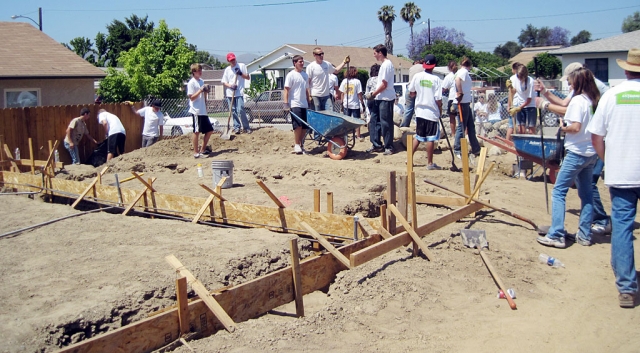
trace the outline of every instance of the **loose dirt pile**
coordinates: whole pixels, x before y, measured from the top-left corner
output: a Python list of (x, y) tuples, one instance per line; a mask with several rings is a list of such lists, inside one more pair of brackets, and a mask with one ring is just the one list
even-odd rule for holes
[[(197, 352), (326, 351), (346, 352), (397, 351), (467, 352), (508, 350), (520, 352), (557, 351), (637, 351), (640, 341), (635, 333), (640, 311), (618, 309), (613, 275), (609, 264), (610, 248), (609, 237), (597, 237), (593, 247), (574, 245), (562, 250), (538, 246), (530, 226), (497, 212), (483, 210), (476, 215), (438, 230), (426, 236), (436, 260), (410, 257), (410, 248), (400, 248), (352, 270), (341, 272), (327, 291), (305, 295), (306, 318), (296, 319), (293, 302), (260, 317), (239, 324), (236, 333), (219, 332), (211, 337), (189, 343)], [(95, 212), (0, 239), (0, 274), (5, 281), (0, 292), (0, 340), (3, 352), (53, 351), (62, 346), (125, 325), (175, 303), (174, 272), (163, 257), (174, 253), (210, 290), (241, 283), (288, 265), (288, 240), (294, 236), (257, 229), (222, 229), (172, 220), (150, 219)], [(324, 212), (325, 192), (333, 192), (336, 213), (377, 216), (389, 170), (406, 173), (406, 154), (396, 142), (396, 155), (386, 156), (365, 153), (370, 144), (357, 142), (345, 160), (335, 161), (323, 156), (323, 148), (307, 145), (310, 155), (291, 155), (293, 132), (258, 128), (252, 135), (238, 135), (228, 142), (215, 135), (211, 138), (212, 156), (194, 160), (191, 150), (191, 135), (158, 142), (155, 146), (114, 158), (102, 183), (114, 183), (116, 172), (121, 180), (135, 171), (157, 179), (154, 185), (159, 192), (197, 196), (208, 195), (198, 184), (212, 185), (211, 160), (232, 160), (234, 164), (233, 188), (223, 190), (223, 195), (232, 201), (272, 206), (272, 202), (254, 181), (260, 178), (289, 208), (313, 210), (313, 188), (321, 189)], [(498, 164), (482, 188), (481, 197), (544, 224), (548, 224), (542, 182), (509, 178), (514, 155), (488, 157)], [(6, 232), (77, 212), (65, 205), (51, 204), (21, 196), (0, 196), (0, 228)], [(505, 301), (496, 298), (497, 288), (476, 252), (461, 245), (459, 229), (486, 229), (490, 247), (488, 255), (507, 286), (516, 289), (518, 310), (511, 311)], [(426, 177), (462, 192), (462, 174), (448, 171), (427, 171), (424, 151), (416, 154), (417, 194), (449, 195), (420, 181)], [(69, 166), (57, 177), (89, 181), (103, 167)], [(579, 201), (574, 189), (568, 195), (566, 228), (573, 233), (577, 228)], [(418, 205), (420, 225), (449, 213), (449, 208)], [(558, 271), (536, 261), (539, 253), (552, 254), (567, 265)], [(451, 166), (449, 151), (443, 151), (434, 157), (439, 166)], [(607, 191), (600, 188), (606, 209), (611, 208)], [(142, 189), (136, 180), (122, 184), (125, 188)], [(205, 178), (198, 178), (196, 164), (205, 166)], [(303, 256), (309, 256), (309, 243), (304, 241)]]

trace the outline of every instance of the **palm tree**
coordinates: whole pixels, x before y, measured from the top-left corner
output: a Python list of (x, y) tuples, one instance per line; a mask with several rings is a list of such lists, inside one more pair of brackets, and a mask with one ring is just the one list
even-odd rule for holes
[(420, 20), (421, 16), (420, 14), (421, 10), (414, 2), (406, 2), (400, 13), (403, 20), (409, 24), (411, 32), (411, 42), (413, 42), (413, 26), (416, 20)]
[(377, 14), (379, 19), (383, 24), (385, 35), (385, 45), (389, 54), (393, 54), (393, 48), (392, 33), (391, 35), (392, 29), (392, 22), (395, 20), (396, 16), (392, 5), (385, 5), (380, 8)]

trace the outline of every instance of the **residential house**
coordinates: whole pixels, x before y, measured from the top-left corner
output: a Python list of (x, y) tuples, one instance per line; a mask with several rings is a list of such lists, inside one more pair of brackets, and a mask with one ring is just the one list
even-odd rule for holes
[(526, 66), (532, 61), (533, 61), (536, 56), (542, 53), (546, 53), (563, 47), (559, 45), (557, 46), (553, 46), (533, 47), (523, 48), (521, 52), (509, 59), (509, 68), (513, 63), (518, 62)]
[(88, 104), (93, 103), (95, 98), (94, 81), (106, 77), (105, 73), (39, 30), (28, 23), (12, 22), (0, 22), (0, 36), (2, 43), (0, 50), (0, 108), (81, 104)]
[(601, 39), (590, 42), (564, 48), (550, 51), (549, 54), (559, 56), (562, 62), (563, 69), (571, 63), (578, 62), (585, 64), (594, 74), (600, 80), (613, 86), (627, 79), (626, 78), (623, 71), (616, 63), (616, 59), (621, 59), (626, 60), (629, 49), (640, 47), (640, 30), (639, 30), (615, 36)]

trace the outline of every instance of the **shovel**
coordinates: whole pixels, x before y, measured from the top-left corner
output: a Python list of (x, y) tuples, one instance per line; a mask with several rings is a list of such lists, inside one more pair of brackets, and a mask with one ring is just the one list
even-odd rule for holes
[(516, 304), (512, 299), (502, 281), (493, 267), (488, 257), (484, 252), (483, 249), (488, 249), (488, 243), (486, 239), (486, 232), (483, 230), (476, 230), (464, 229), (460, 231), (463, 242), (464, 245), (471, 248), (477, 248), (479, 251), (482, 259), (495, 281), (504, 294), (509, 304), (510, 308), (514, 310), (517, 309)]
[[(230, 100), (229, 114), (228, 118), (226, 132), (221, 135), (221, 139), (225, 140), (229, 140), (231, 139), (230, 132), (230, 123), (232, 115), (233, 107), (235, 100), (235, 90), (234, 90), (231, 101)], [(237, 85), (238, 77), (237, 73), (234, 81), (234, 85)]]

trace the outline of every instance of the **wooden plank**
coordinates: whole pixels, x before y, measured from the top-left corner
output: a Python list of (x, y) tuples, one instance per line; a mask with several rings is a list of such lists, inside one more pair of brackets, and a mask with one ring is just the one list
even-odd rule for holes
[(380, 223), (382, 228), (387, 229), (388, 229), (387, 218), (386, 213), (387, 215), (387, 208), (386, 204), (382, 204), (381, 206), (380, 204)]
[(191, 222), (193, 223), (197, 223), (200, 219), (204, 213), (209, 208), (211, 204), (214, 200), (216, 195), (212, 194), (207, 198), (207, 199)]
[[(394, 213), (398, 219), (405, 228), (406, 232), (408, 232), (414, 243), (416, 245), (421, 249), (427, 258), (431, 261), (435, 258), (428, 248), (427, 244), (422, 241), (421, 237), (413, 230), (411, 226), (394, 205), (389, 206), (390, 211)], [(416, 251), (413, 252), (416, 253)]]
[(297, 317), (304, 317), (304, 309), (302, 289), (302, 283), (300, 267), (298, 247), (297, 238), (295, 238), (290, 240), (290, 249), (291, 259), (290, 264), (292, 268), (293, 278), (294, 295), (295, 299), (296, 307), (296, 313)]
[(217, 194), (222, 195), (222, 187), (226, 181), (228, 177), (224, 176), (225, 177), (221, 177), (221, 178), (217, 184), (215, 190)]
[[(96, 177), (86, 188), (71, 206), (73, 208), (75, 208), (91, 189), (95, 186), (99, 179), (99, 177)], [(110, 167), (105, 167), (100, 171), (99, 176), (103, 175), (108, 169)]]
[(492, 162), (486, 172), (482, 175), (481, 179), (477, 182), (474, 189), (467, 199), (466, 202), (467, 204), (470, 203), (473, 198), (476, 198), (472, 195), (477, 195), (479, 192), (479, 190), (485, 180), (495, 166), (495, 162)]
[(348, 269), (350, 269), (350, 264), (349, 260), (332, 245), (321, 235), (313, 228), (305, 222), (301, 222), (301, 226), (313, 237), (328, 251), (332, 254)]
[(416, 185), (415, 172), (414, 171), (409, 175), (408, 182), (408, 192), (409, 206), (411, 213), (411, 223), (414, 228), (418, 225), (417, 208), (416, 201), (415, 203), (416, 197)]
[(257, 183), (276, 205), (280, 208), (285, 208), (285, 206), (271, 191), (260, 179), (256, 180)]
[(8, 146), (8, 145), (5, 144), (3, 147), (8, 159), (10, 160), (12, 166), (15, 170), (15, 172), (20, 173), (20, 170)]
[(333, 193), (334, 192), (327, 192), (327, 213), (332, 214), (334, 213)]
[(145, 196), (148, 190), (152, 190), (149, 188), (152, 188), (151, 184), (157, 179), (155, 177), (151, 179), (151, 183), (147, 183), (145, 180), (144, 186), (145, 184), (145, 189), (141, 191), (138, 195), (135, 196), (132, 202), (130, 202), (123, 212), (122, 215), (127, 215), (139, 200), (144, 196)]
[(153, 188), (153, 186), (146, 182), (141, 176), (142, 175), (135, 172), (131, 172), (133, 176), (137, 179), (148, 189), (155, 192), (156, 191), (158, 191)]
[(188, 334), (190, 332), (189, 321), (187, 285), (187, 278), (183, 276), (176, 280), (176, 294), (178, 309), (178, 315), (180, 331), (182, 335)]
[[(406, 231), (377, 243), (367, 248), (351, 254), (350, 261), (352, 267), (360, 265), (397, 248), (408, 245), (412, 240), (411, 236)], [(475, 202), (471, 204), (451, 212), (441, 217), (418, 228), (416, 232), (420, 237), (441, 228), (462, 218), (482, 208), (481, 204)]]
[(202, 188), (209, 192), (209, 193), (217, 198), (221, 201), (227, 201), (226, 198), (223, 197), (219, 194), (207, 186), (203, 184), (199, 184)]
[(381, 227), (378, 229), (381, 236), (385, 239), (387, 239), (393, 237), (393, 235), (391, 234), (385, 229)]
[[(31, 166), (31, 161), (29, 160), (23, 159), (21, 160), (7, 160), (0, 162), (0, 164), (4, 165), (8, 165), (11, 166), (13, 162), (18, 167), (26, 166), (29, 167)], [(36, 168), (44, 167), (46, 165), (46, 161), (42, 160), (34, 160), (33, 163)], [(60, 162), (59, 163), (51, 162), (50, 164), (55, 166), (56, 168), (60, 169), (64, 167), (64, 163)]]
[(392, 234), (396, 234), (396, 221), (395, 216), (389, 210), (389, 205), (395, 205), (397, 196), (396, 191), (396, 171), (390, 171), (388, 176), (387, 191), (388, 189), (387, 196), (387, 230)]
[(315, 189), (313, 190), (314, 194), (314, 212), (320, 212), (320, 189)]
[(465, 195), (470, 195), (471, 190), (470, 185), (470, 174), (469, 167), (468, 152), (469, 154), (467, 140), (465, 139), (460, 139), (461, 146), (461, 150), (463, 170), (463, 183)]
[(361, 216), (361, 215), (357, 215), (359, 216), (359, 221), (358, 223), (360, 228), (364, 235), (364, 237), (370, 237), (374, 235), (374, 234), (378, 234), (379, 232), (373, 228), (367, 220), (367, 219)]
[(229, 332), (234, 332), (236, 328), (235, 322), (233, 320), (225, 311), (209, 292), (204, 285), (191, 274), (174, 255), (170, 255), (164, 258), (173, 268), (183, 276), (186, 277), (192, 288), (200, 298), (200, 299), (204, 301), (207, 306), (216, 317), (224, 326)]
[(408, 189), (407, 180), (407, 176), (403, 175), (399, 175), (397, 182), (397, 208), (402, 216), (406, 219), (407, 218), (408, 200), (408, 195), (407, 193)]
[(416, 195), (416, 202), (422, 204), (427, 204), (449, 206), (464, 206), (466, 201), (465, 198), (459, 197), (444, 196), (430, 195)]
[(31, 174), (35, 174), (35, 165), (34, 161), (35, 161), (33, 149), (32, 138), (28, 138), (29, 156), (30, 165), (31, 169)]
[(413, 148), (413, 141), (414, 135), (409, 134), (408, 133), (406, 137), (407, 159), (407, 175), (411, 175), (413, 171), (413, 165), (414, 161), (413, 157), (414, 153)]

